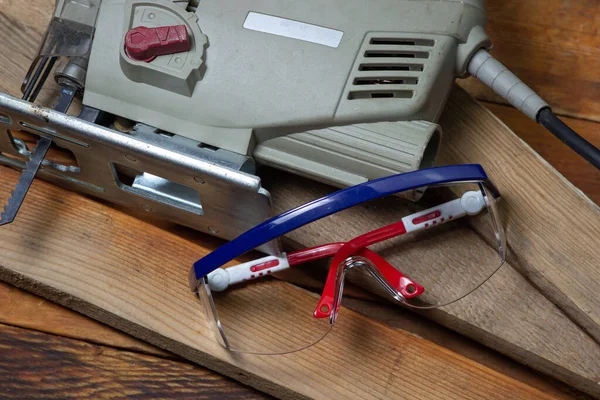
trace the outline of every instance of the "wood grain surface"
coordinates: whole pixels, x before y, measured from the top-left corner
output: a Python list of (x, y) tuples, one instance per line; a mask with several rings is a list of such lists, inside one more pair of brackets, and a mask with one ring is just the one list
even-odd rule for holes
[[(0, 283), (0, 323), (51, 334), (127, 351), (151, 355), (163, 358), (183, 361), (184, 359), (138, 340), (122, 332), (82, 315), (5, 283)], [(505, 375), (518, 380), (547, 393), (557, 396), (578, 399), (588, 399), (585, 395), (558, 381), (547, 376), (538, 374), (533, 370), (461, 335), (444, 328), (437, 324), (406, 310), (393, 306), (384, 305), (381, 300), (376, 302), (346, 299), (344, 305), (366, 316), (382, 322), (394, 328), (409, 332), (453, 351)], [(28, 361), (21, 358), (12, 362), (14, 370), (24, 369)], [(232, 381), (225, 381), (236, 389), (239, 385)], [(6, 391), (12, 386), (7, 381), (4, 385)], [(202, 387), (206, 392), (210, 393), (210, 387)], [(42, 370), (38, 375), (44, 375)]]
[[(461, 89), (457, 89), (454, 94), (455, 101), (449, 102), (440, 122), (446, 128), (439, 160), (440, 164), (481, 163), (504, 197), (502, 202), (509, 246), (508, 261), (536, 285), (539, 289), (600, 343), (600, 255), (600, 208), (575, 188), (526, 145), (523, 141), (506, 129), (503, 124), (482, 107), (469, 107), (470, 96)], [(476, 120), (477, 132), (467, 131)]]
[[(491, 53), (544, 98), (557, 113), (600, 122), (600, 32), (600, 0), (487, 0), (486, 4), (489, 17), (488, 33), (494, 46)], [(505, 103), (505, 102), (477, 80), (470, 78), (460, 83), (479, 99)]]
[[(165, 357), (170, 356), (166, 353), (83, 317), (74, 317), (72, 313), (31, 296), (28, 301), (20, 302), (21, 298), (26, 299), (28, 295), (16, 295), (5, 285), (0, 287), (0, 301), (13, 301), (12, 307), (0, 307), (0, 322), (22, 324), (33, 329), (55, 331), (59, 334), (83, 339)], [(0, 90), (16, 95), (26, 67), (36, 50), (52, 6), (53, 1), (25, 2), (0, 9), (0, 32), (6, 37), (13, 37), (15, 30), (21, 33), (16, 40), (3, 41), (0, 56), (0, 64), (5, 66), (1, 72), (2, 76), (12, 78), (0, 80)], [(578, 158), (565, 151), (560, 143), (533, 123), (528, 124), (528, 120), (510, 108), (502, 106), (488, 105), (491, 110), (513, 129), (553, 165), (594, 200), (598, 203), (597, 171), (592, 170), (584, 163), (578, 164)], [(596, 113), (589, 114), (588, 106), (596, 107), (598, 98), (587, 98), (590, 90), (597, 90), (597, 83), (591, 82), (585, 90), (581, 90), (576, 94), (585, 100), (573, 105), (574, 91), (570, 93), (560, 92), (562, 86), (570, 86), (571, 79), (578, 85), (582, 84), (576, 79), (572, 78), (584, 70), (580, 67), (589, 64), (588, 70), (593, 71), (597, 66), (597, 52), (578, 54), (579, 63), (572, 76), (562, 78), (569, 71), (562, 71), (561, 79), (555, 79), (549, 83), (543, 80), (535, 87), (550, 101), (548, 94), (554, 89), (563, 96), (555, 99), (555, 104), (565, 101), (558, 111), (572, 115), (583, 115), (589, 118), (595, 118)], [(459, 331), (467, 333), (496, 348), (501, 348), (516, 359), (535, 364), (538, 356), (546, 357), (556, 349), (544, 349), (535, 343), (535, 337), (531, 341), (523, 340), (519, 343), (533, 348), (534, 357), (522, 355), (528, 353), (513, 343), (506, 343), (501, 336), (490, 335), (490, 331), (502, 329), (498, 327), (482, 331), (477, 325), (472, 326), (459, 319), (454, 318), (449, 314), (438, 316), (439, 321), (445, 319)], [(560, 2), (551, 0), (547, 2), (549, 9), (559, 9), (573, 27), (590, 18), (596, 18), (593, 9), (598, 6), (598, 1)], [(491, 29), (495, 30), (494, 20), (504, 12), (498, 5), (504, 4), (513, 11), (525, 9), (532, 6), (525, 3), (539, 3), (535, 1), (520, 2), (512, 1), (488, 1), (492, 23)], [(600, 130), (594, 122), (570, 120), (568, 122), (592, 141), (597, 140)], [(545, 28), (531, 31), (529, 36), (524, 36), (533, 50), (537, 51), (536, 45), (547, 52), (547, 46), (538, 44), (548, 36)], [(530, 21), (523, 20), (522, 16), (527, 14), (522, 13), (502, 20), (507, 21), (507, 31), (524, 24), (528, 26)], [(411, 319), (404, 321), (399, 317), (386, 314), (385, 321), (391, 325), (400, 326)], [(522, 63), (523, 57), (509, 59), (512, 53), (502, 56), (501, 60), (512, 68), (511, 63)], [(50, 88), (42, 93), (41, 100), (47, 102), (54, 94)], [(551, 57), (560, 57), (570, 56), (569, 50), (564, 52), (551, 50)], [(483, 98), (493, 99), (472, 85), (468, 87)], [(31, 313), (42, 312), (41, 319), (32, 318), (32, 314), (23, 314), (15, 310)], [(562, 366), (558, 368), (550, 363), (544, 367), (542, 362), (542, 369), (553, 370), (561, 370)], [(530, 70), (533, 75), (546, 76), (546, 70)], [(554, 393), (539, 382), (535, 384), (540, 390)], [(565, 361), (579, 364), (577, 353), (573, 353), (573, 358)], [(514, 393), (517, 397), (521, 395), (530, 397), (531, 393), (518, 391)], [(472, 358), (485, 357), (482, 353), (473, 353)], [(13, 369), (18, 368), (19, 362), (14, 358)], [(437, 339), (440, 343), (447, 344), (443, 336)], [(544, 24), (547, 22), (536, 20), (532, 25)], [(567, 44), (578, 46), (582, 45), (576, 41)], [(375, 315), (377, 311), (370, 309), (368, 314)], [(498, 43), (496, 38), (497, 45), (494, 54), (498, 56)], [(116, 380), (120, 377), (112, 375), (109, 379)], [(597, 40), (597, 28), (595, 34), (591, 40)], [(35, 372), (31, 372), (31, 379), (35, 379)], [(544, 309), (544, 304), (533, 311)], [(161, 363), (153, 363), (155, 369)], [(19, 302), (19, 307), (15, 307), (14, 302)], [(571, 379), (568, 375), (564, 380), (569, 381)], [(518, 306), (512, 303), (508, 308)], [(524, 310), (519, 309), (517, 315)], [(534, 320), (531, 325), (538, 324)], [(534, 302), (538, 299), (528, 299)], [(594, 375), (588, 373), (588, 378)], [(551, 317), (548, 321), (554, 321)]]
[[(201, 307), (188, 290), (186, 279), (188, 266), (207, 251), (201, 246), (73, 193), (66, 192), (41, 181), (36, 181), (19, 217), (19, 223), (0, 229), (0, 244), (3, 256), (1, 278), (187, 358), (272, 394), (284, 397), (334, 397), (407, 396), (406, 388), (399, 380), (411, 382), (411, 395), (457, 398), (472, 396), (476, 386), (476, 397), (492, 398), (514, 394), (521, 384), (431, 343), (406, 333), (392, 330), (345, 310), (333, 332), (320, 344), (306, 351), (286, 356), (236, 357), (219, 346), (208, 331)], [(527, 360), (535, 366), (588, 392), (597, 393), (599, 348), (596, 343), (582, 333), (549, 302), (534, 290), (517, 274), (505, 268), (506, 274), (498, 275), (502, 289), (493, 297), (481, 290), (472, 306), (457, 312), (454, 323), (461, 319), (464, 326), (470, 326), (471, 333), (487, 323), (502, 336), (512, 327), (501, 325), (513, 322), (520, 330), (520, 336), (529, 336), (526, 350), (500, 336), (482, 332), (490, 345), (518, 354), (531, 353)], [(504, 294), (521, 291), (532, 294), (522, 305), (516, 295), (505, 298)], [(369, 331), (369, 342), (357, 347), (353, 340), (364, 336)], [(553, 327), (551, 331), (541, 330), (536, 318)], [(15, 172), (2, 168), (0, 173), (10, 179)], [(7, 193), (9, 186), (3, 178), (0, 193)], [(204, 236), (187, 231), (202, 244)], [(325, 364), (328, 372), (326, 380), (319, 373)], [(387, 371), (382, 376), (373, 376), (369, 371)], [(531, 393), (519, 393), (517, 397), (539, 396)], [(371, 377), (367, 381), (354, 378), (363, 375)]]
[(146, 343), (84, 316), (73, 312), (50, 301), (43, 299), (4, 283), (0, 283), (0, 323), (50, 333), (61, 336), (90, 342), (98, 344), (166, 358), (173, 358), (177, 356)]
[[(519, 361), (560, 379), (583, 390), (598, 394), (597, 378), (600, 373), (600, 346), (559, 310), (555, 305), (533, 287), (509, 262), (485, 285), (461, 301), (441, 309), (424, 313), (428, 317), (489, 346)], [(366, 230), (380, 222), (381, 213), (385, 214), (384, 218), (397, 220), (401, 215), (392, 216), (392, 210), (379, 208), (375, 211), (366, 210), (362, 214), (352, 215), (352, 223), (341, 221), (320, 224), (319, 229), (295, 234), (294, 239), (306, 246), (341, 240), (346, 235), (352, 235), (356, 229)], [(303, 179), (292, 179), (284, 173), (273, 171), (272, 180), (278, 182), (276, 187), (266, 183), (271, 190), (276, 207), (282, 204), (289, 206), (301, 204), (328, 193), (331, 189)], [(385, 258), (397, 265), (404, 265), (403, 261), (388, 253)], [(422, 254), (423, 260), (437, 257), (432, 254)]]
[[(32, 0), (20, 1), (10, 1), (7, 5), (5, 1), (0, 1), (0, 36), (5, 39), (10, 37), (10, 40), (2, 40), (1, 44), (0, 59), (1, 70), (0, 91), (15, 95), (20, 94), (20, 87), (29, 66), (36, 55), (47, 26), (53, 14), (54, 1), (36, 1)], [(56, 91), (54, 87), (44, 87), (37, 99), (45, 104), (53, 104)]]
[(345, 298), (344, 306), (396, 329), (404, 330), (435, 343), (504, 374), (519, 380), (548, 393), (557, 393), (566, 394), (580, 400), (593, 398), (571, 387), (560, 382), (547, 375), (538, 373), (518, 362), (492, 350), (488, 347), (454, 331), (444, 327), (433, 321), (425, 318), (416, 319), (413, 312), (400, 308), (394, 305), (384, 305), (380, 303), (351, 298)]
[(87, 343), (66, 338), (0, 324), (0, 398), (5, 399), (43, 398), (48, 399), (86, 399), (131, 397), (136, 398), (235, 399), (266, 399), (268, 396), (234, 382), (204, 368), (194, 366), (189, 364)]
[[(543, 158), (549, 162), (554, 168), (598, 205), (600, 205), (600, 171), (576, 154), (539, 124), (534, 122), (517, 110), (509, 106), (490, 103), (483, 103), (489, 110), (529, 145)], [(561, 117), (565, 122), (591, 143), (600, 148), (600, 122), (565, 117)]]

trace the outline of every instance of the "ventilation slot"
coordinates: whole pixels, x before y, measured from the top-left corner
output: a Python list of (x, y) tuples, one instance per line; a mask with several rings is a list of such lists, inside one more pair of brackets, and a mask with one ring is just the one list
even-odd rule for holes
[(356, 78), (353, 83), (355, 85), (414, 85), (418, 84), (418, 78), (410, 77), (401, 78), (399, 77), (383, 77), (379, 78)]
[(414, 51), (398, 50), (369, 50), (364, 53), (365, 58), (404, 58), (429, 59), (429, 52)]
[(348, 100), (367, 99), (395, 98), (408, 99), (413, 98), (414, 92), (410, 90), (394, 90), (384, 91), (386, 90), (376, 91), (373, 90), (369, 91), (355, 91), (349, 92)]
[(377, 45), (385, 45), (408, 46), (418, 46), (433, 47), (435, 43), (433, 40), (427, 39), (410, 39), (388, 38), (373, 38), (370, 40), (370, 44)]
[(348, 100), (371, 99), (387, 99), (391, 101), (401, 99), (413, 99), (422, 77), (421, 74), (424, 70), (430, 58), (436, 42), (430, 39), (400, 38), (382, 36), (369, 38), (361, 50), (361, 57), (356, 71), (350, 82), (351, 86), (348, 96)]
[(413, 64), (379, 63), (372, 63), (374, 64), (368, 63), (370, 64), (360, 64), (359, 71), (423, 71), (424, 65), (422, 64)]
[(215, 146), (210, 145), (205, 143), (199, 143), (198, 146), (200, 148), (206, 149), (208, 150), (215, 151), (219, 150), (219, 148)]

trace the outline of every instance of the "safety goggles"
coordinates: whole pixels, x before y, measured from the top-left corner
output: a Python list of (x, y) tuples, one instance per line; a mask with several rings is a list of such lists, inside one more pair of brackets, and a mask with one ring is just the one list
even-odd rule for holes
[[(371, 280), (371, 287), (404, 306), (422, 309), (436, 308), (455, 302), (472, 292), (492, 276), (504, 264), (506, 247), (504, 232), (496, 203), (501, 196), (480, 165), (458, 165), (427, 169), (383, 178), (341, 190), (283, 213), (253, 228), (197, 261), (190, 272), (190, 286), (199, 296), (219, 342), (230, 350), (258, 354), (281, 354), (301, 350), (318, 342), (330, 331), (343, 304), (344, 283), (348, 281), (363, 286)], [(262, 257), (240, 264), (230, 266), (230, 261), (283, 236), (297, 242), (306, 242), (306, 238), (328, 237), (336, 240), (306, 249)], [(280, 280), (298, 280), (293, 272), (303, 272), (299, 285), (292, 286)], [(418, 202), (406, 201), (416, 193), (423, 195)], [(320, 261), (328, 261), (325, 277)], [(379, 228), (364, 231), (366, 225)]]

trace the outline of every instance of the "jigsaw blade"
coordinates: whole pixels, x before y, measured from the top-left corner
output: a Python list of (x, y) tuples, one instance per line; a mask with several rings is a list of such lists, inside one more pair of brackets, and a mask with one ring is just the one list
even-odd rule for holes
[(51, 139), (42, 136), (38, 141), (35, 148), (32, 153), (30, 159), (26, 164), (21, 176), (12, 195), (9, 199), (7, 204), (4, 208), (4, 210), (0, 215), (0, 226), (13, 222), (26, 195), (46, 154), (48, 151), (52, 142)]

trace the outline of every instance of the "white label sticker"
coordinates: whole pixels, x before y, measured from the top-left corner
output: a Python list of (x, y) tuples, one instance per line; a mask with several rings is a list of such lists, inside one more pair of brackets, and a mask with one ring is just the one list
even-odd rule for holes
[(297, 21), (258, 13), (254, 12), (250, 12), (242, 26), (247, 29), (286, 37), (323, 45), (335, 48), (339, 46), (343, 35), (342, 31), (332, 29)]

